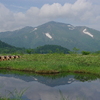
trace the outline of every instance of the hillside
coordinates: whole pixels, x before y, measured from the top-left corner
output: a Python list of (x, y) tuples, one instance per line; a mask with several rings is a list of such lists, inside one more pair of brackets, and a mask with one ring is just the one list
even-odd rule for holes
[(83, 50), (90, 51), (99, 51), (100, 49), (100, 31), (95, 30), (91, 28), (89, 28), (85, 26), (74, 26), (70, 24), (61, 23), (52, 21), (47, 23), (46, 23), (42, 25), (35, 27), (29, 27), (29, 26), (18, 30), (5, 32), (0, 32), (0, 40), (9, 44), (17, 47), (34, 48), (48, 44), (53, 45), (59, 45), (63, 47), (68, 48), (70, 50), (71, 50), (75, 47), (80, 49), (82, 52)]
[(10, 53), (23, 52), (26, 50), (22, 48), (18, 48), (10, 45), (1, 41), (0, 42), (0, 54), (5, 53)]
[(56, 45), (43, 45), (45, 46), (36, 47), (38, 48), (34, 49), (34, 53), (40, 53), (44, 54), (49, 53), (63, 53), (68, 54), (70, 50), (69, 50), (66, 48)]

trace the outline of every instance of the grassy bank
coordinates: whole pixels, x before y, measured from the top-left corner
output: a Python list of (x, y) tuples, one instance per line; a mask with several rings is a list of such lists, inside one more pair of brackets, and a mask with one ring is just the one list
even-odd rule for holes
[(38, 73), (42, 74), (42, 73), (46, 74), (50, 74), (63, 72), (67, 72), (82, 73), (88, 73), (93, 74), (100, 75), (100, 55), (96, 55), (90, 54), (92, 55), (87, 55), (73, 54), (75, 55), (69, 54), (23, 54), (25, 55), (21, 55), (21, 58), (5, 61), (1, 61), (0, 64), (0, 68), (2, 69), (17, 70), (22, 71), (26, 71)]

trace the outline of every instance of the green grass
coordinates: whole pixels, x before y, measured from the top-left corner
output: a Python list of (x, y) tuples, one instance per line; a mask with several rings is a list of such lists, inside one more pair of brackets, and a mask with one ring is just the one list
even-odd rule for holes
[(17, 89), (13, 89), (15, 90), (11, 92), (12, 91), (7, 91), (9, 92), (7, 96), (3, 96), (3, 98), (0, 93), (0, 100), (23, 100), (22, 97), (24, 93), (25, 93), (27, 89), (25, 89), (18, 91)]
[(46, 74), (62, 72), (66, 72), (83, 73), (88, 73), (93, 74), (100, 75), (100, 55), (96, 55), (90, 54), (92, 55), (88, 55), (74, 54), (76, 55), (68, 54), (23, 54), (25, 55), (21, 55), (21, 58), (13, 60), (5, 61), (1, 61), (0, 64), (0, 68), (3, 68), (13, 70), (19, 70), (32, 72), (39, 73), (46, 73)]

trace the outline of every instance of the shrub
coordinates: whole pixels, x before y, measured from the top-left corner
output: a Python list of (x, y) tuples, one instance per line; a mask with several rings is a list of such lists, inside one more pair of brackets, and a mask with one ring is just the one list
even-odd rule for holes
[(82, 55), (89, 55), (91, 53), (88, 51), (82, 51)]

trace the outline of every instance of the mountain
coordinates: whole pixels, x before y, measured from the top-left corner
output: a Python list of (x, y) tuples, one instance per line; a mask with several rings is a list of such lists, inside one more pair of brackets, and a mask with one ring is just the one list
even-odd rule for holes
[(0, 54), (5, 53), (12, 53), (26, 51), (22, 48), (18, 48), (10, 45), (4, 42), (0, 41)]
[(63, 47), (67, 48), (71, 50), (75, 47), (80, 49), (81, 51), (85, 50), (86, 51), (96, 51), (100, 50), (100, 31), (98, 31), (94, 29), (84, 26), (74, 26), (70, 24), (68, 24), (57, 22), (52, 21), (47, 23), (46, 23), (36, 27), (25, 27), (21, 29), (13, 31), (4, 32), (0, 32), (0, 40), (9, 44), (17, 47), (34, 48), (48, 44), (53, 45), (59, 45)]

